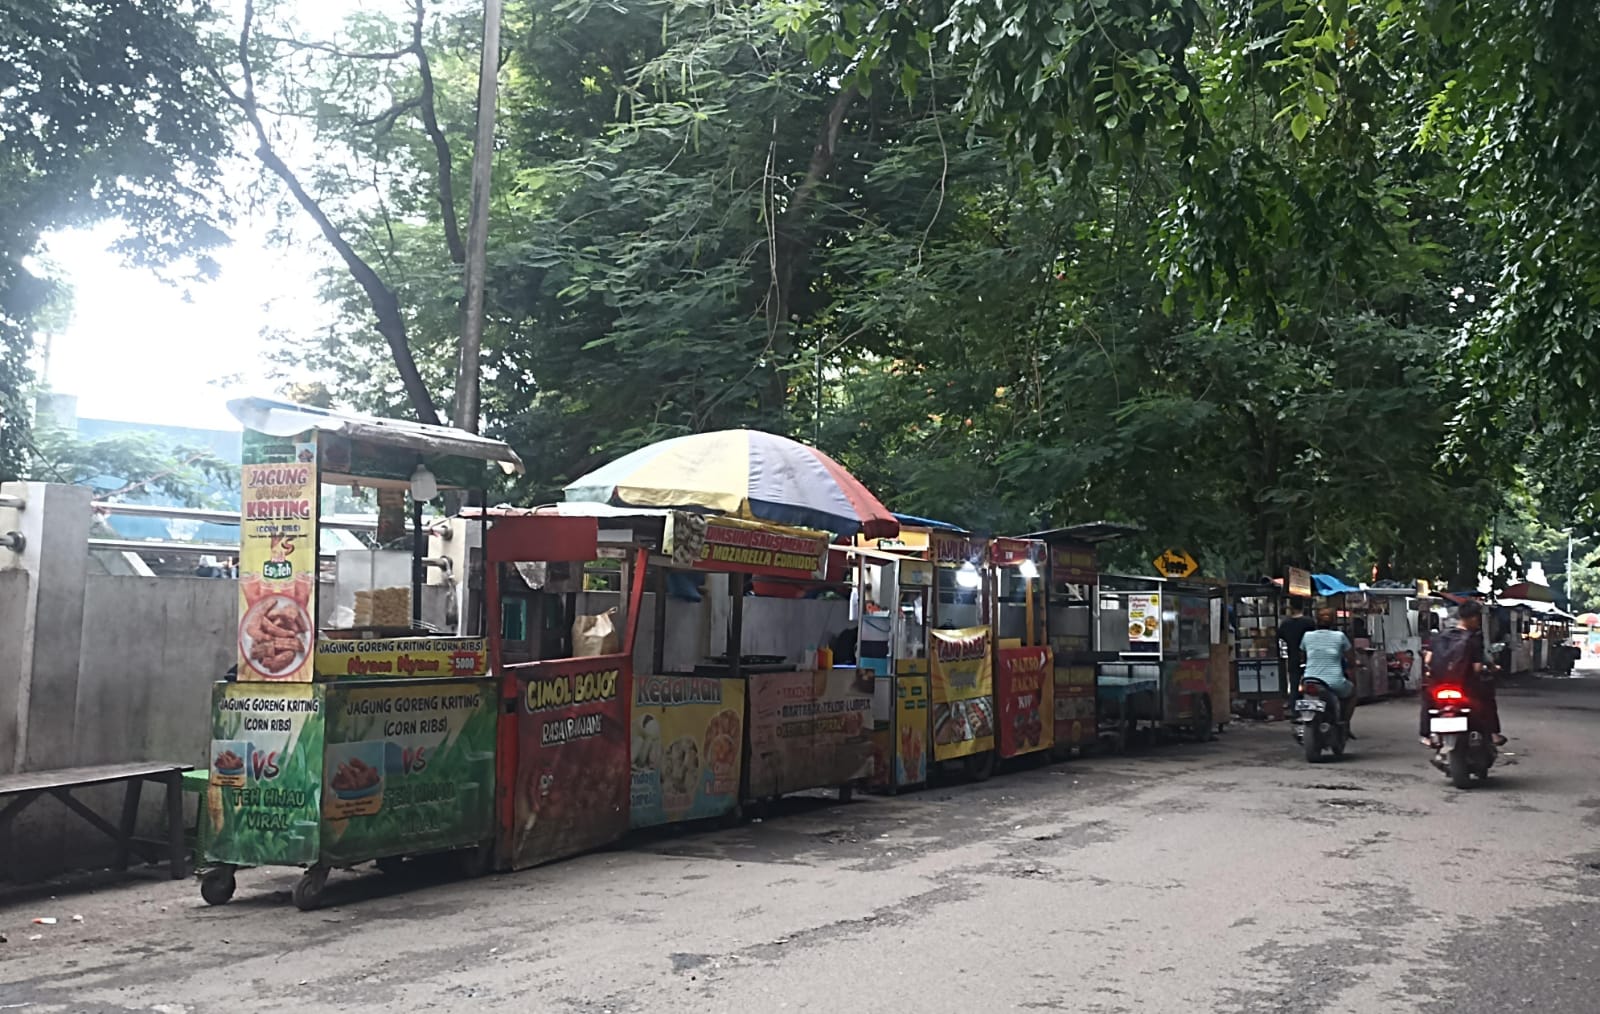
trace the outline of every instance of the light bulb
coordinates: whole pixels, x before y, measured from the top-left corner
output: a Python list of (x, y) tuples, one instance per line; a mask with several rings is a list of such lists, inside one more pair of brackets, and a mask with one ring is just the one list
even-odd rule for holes
[(965, 563), (956, 572), (956, 583), (958, 587), (969, 589), (979, 588), (981, 581), (978, 571), (970, 561)]
[(432, 500), (438, 493), (438, 486), (435, 477), (425, 465), (419, 462), (410, 477), (410, 495), (414, 501), (423, 502)]
[(1033, 580), (1039, 576), (1039, 570), (1035, 562), (1031, 559), (1025, 559), (1018, 564), (1018, 572), (1020, 576), (1027, 580)]

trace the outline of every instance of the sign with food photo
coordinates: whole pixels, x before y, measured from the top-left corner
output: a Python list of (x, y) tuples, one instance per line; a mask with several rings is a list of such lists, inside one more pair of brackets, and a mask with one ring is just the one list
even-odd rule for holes
[(1128, 596), (1128, 614), (1130, 651), (1159, 651), (1161, 643), (1161, 597), (1159, 593), (1135, 594)]
[(315, 639), (318, 501), (317, 445), (314, 433), (288, 441), (246, 431), (240, 479), (242, 500), (239, 561), (238, 680), (245, 681), (309, 682), (312, 678)]
[(932, 631), (932, 727), (934, 758), (942, 761), (994, 749), (995, 726), (990, 631), (988, 626)]
[(327, 688), (325, 715), (326, 754), (322, 798), (324, 855), (333, 860), (360, 860), (399, 851), (414, 852), (450, 848), (489, 840), (493, 835), (496, 702), (495, 686), (485, 680), (413, 684), (345, 685)]
[(319, 846), (319, 799), (321, 784), (317, 773), (323, 746), (322, 689), (308, 684), (289, 685), (217, 683), (213, 692), (210, 776), (202, 819), (209, 821), (206, 851), (212, 861), (244, 865), (309, 863), (315, 861)]
[(896, 717), (895, 724), (894, 785), (899, 786), (923, 784), (928, 781), (927, 766), (930, 692), (929, 679), (923, 676), (904, 676), (896, 678)]
[(517, 669), (517, 760), (510, 826), (504, 829), (513, 867), (522, 868), (581, 853), (619, 839), (628, 830), (630, 785), (628, 709), (632, 678), (630, 656), (614, 655), (531, 664)]
[(739, 804), (744, 714), (744, 681), (711, 677), (651, 676), (636, 678), (630, 733), (631, 777), (630, 826), (638, 828), (673, 822), (713, 818), (733, 811)]
[(1011, 757), (1048, 749), (1054, 744), (1054, 676), (1052, 655), (1049, 647), (1028, 647), (1000, 648), (995, 690), (1000, 712), (998, 727), (999, 750), (1001, 757)]
[(750, 724), (749, 791), (752, 798), (773, 797), (805, 789), (846, 785), (871, 774), (873, 758), (872, 685), (857, 678), (856, 669), (841, 669), (751, 674), (748, 678), (750, 698)]
[(1054, 668), (1054, 737), (1057, 744), (1080, 748), (1095, 741), (1098, 734), (1095, 667), (1091, 664), (1083, 665), (1062, 664), (1057, 658)]

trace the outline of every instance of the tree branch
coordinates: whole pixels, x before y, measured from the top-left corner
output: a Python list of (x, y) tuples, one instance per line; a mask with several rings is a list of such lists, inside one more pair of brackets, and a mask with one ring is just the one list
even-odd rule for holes
[(435, 89), (430, 63), (423, 41), (423, 28), (425, 12), (425, 0), (414, 0), (415, 18), (413, 22), (412, 50), (418, 61), (421, 81), (420, 114), (426, 131), (433, 145), (438, 165), (438, 198), (447, 244), (452, 260), (457, 264), (465, 264), (466, 253), (458, 223), (453, 189), (452, 156), (447, 140), (437, 120), (435, 104)]
[(439, 417), (437, 407), (420, 374), (409, 346), (405, 324), (396, 295), (342, 235), (316, 199), (307, 192), (294, 172), (276, 152), (259, 114), (250, 55), (250, 41), (254, 12), (254, 0), (246, 0), (238, 47), (243, 83), (243, 94), (235, 94), (231, 88), (226, 89), (249, 123), (257, 139), (257, 156), (284, 184), (299, 205), (316, 224), (326, 239), (345, 263), (349, 272), (365, 293), (377, 320), (377, 329), (389, 345), (400, 378), (419, 420), (424, 423), (438, 425)]
[(382, 131), (391, 130), (399, 117), (412, 110), (418, 108), (422, 101), (420, 98), (411, 98), (398, 102), (374, 117), (353, 121), (354, 125), (362, 127), (377, 127)]
[(325, 43), (272, 36), (260, 35), (262, 40), (272, 43), (285, 45), (293, 49), (304, 51), (315, 51), (345, 59), (379, 61), (393, 61), (413, 52), (410, 47), (394, 51), (367, 52), (343, 50)]

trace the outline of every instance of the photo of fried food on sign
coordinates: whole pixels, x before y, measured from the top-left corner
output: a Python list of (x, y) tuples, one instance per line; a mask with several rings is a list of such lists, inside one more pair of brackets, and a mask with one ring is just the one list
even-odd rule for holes
[(295, 671), (306, 658), (312, 646), (311, 624), (305, 609), (290, 596), (274, 594), (260, 599), (250, 606), (240, 630), (241, 647), (251, 666), (265, 677), (274, 678)]

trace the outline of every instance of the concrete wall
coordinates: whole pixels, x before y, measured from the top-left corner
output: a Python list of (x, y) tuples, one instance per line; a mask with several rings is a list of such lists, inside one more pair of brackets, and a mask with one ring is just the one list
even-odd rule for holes
[[(29, 717), (33, 730), (28, 756), (48, 758), (48, 763), (31, 763), (29, 769), (164, 759), (204, 767), (208, 751), (210, 685), (233, 663), (236, 605), (233, 582), (195, 578), (90, 577), (85, 585), (81, 647), (70, 692), (32, 693)], [(26, 881), (67, 869), (99, 866), (112, 860), (112, 843), (52, 799), (39, 799), (17, 823), (13, 845), (14, 871), (0, 871), (0, 880)], [(145, 786), (139, 832), (147, 838), (163, 835), (164, 801), (158, 787)], [(76, 796), (113, 822), (120, 811), (122, 789), (79, 790)], [(0, 608), (4, 608), (4, 582), (0, 580)], [(0, 707), (4, 706), (7, 691), (0, 685)]]
[(16, 747), (18, 743), (21, 682), (20, 676), (26, 661), (25, 644), (21, 630), (21, 621), (31, 594), (31, 576), (26, 570), (0, 570), (0, 776), (17, 769)]
[[(7, 484), (5, 492), (26, 497), (26, 506), (13, 516), (29, 538), (25, 552), (0, 555), (0, 773), (144, 760), (167, 760), (204, 766), (208, 747), (210, 686), (235, 659), (236, 585), (230, 581), (184, 577), (155, 578), (89, 575), (87, 538), (91, 514), (87, 489), (37, 484)], [(28, 881), (66, 869), (101, 864), (112, 857), (112, 843), (54, 800), (37, 799), (13, 827), (12, 869), (0, 870), (0, 880)], [(142, 836), (159, 837), (163, 826), (161, 792), (147, 785), (139, 823)], [(120, 812), (121, 788), (78, 792), (77, 796), (113, 823)]]
[(88, 764), (149, 759), (167, 759), (204, 765), (209, 742), (210, 687), (235, 660), (237, 588), (233, 581), (183, 577), (166, 578), (91, 577), (86, 584), (83, 645), (74, 722), (75, 763)]

